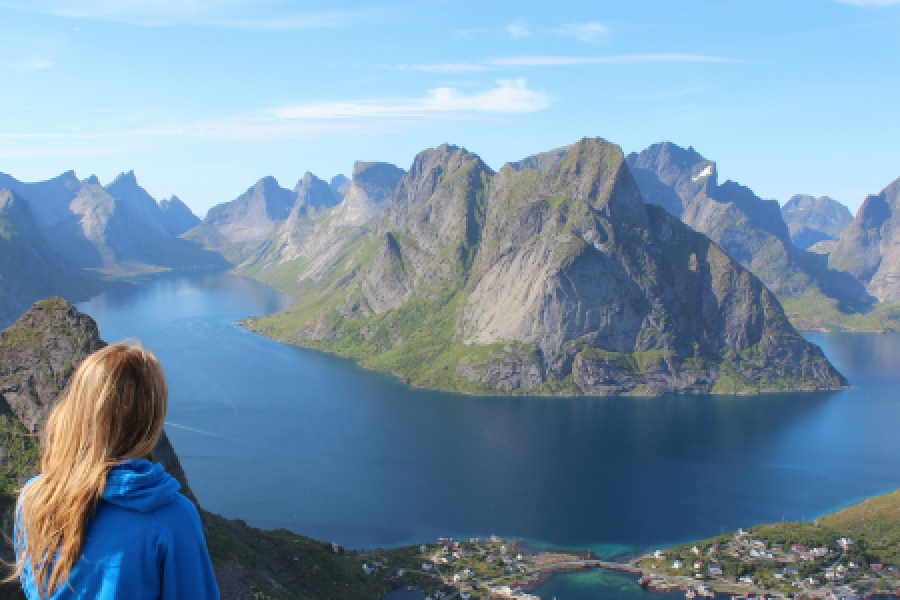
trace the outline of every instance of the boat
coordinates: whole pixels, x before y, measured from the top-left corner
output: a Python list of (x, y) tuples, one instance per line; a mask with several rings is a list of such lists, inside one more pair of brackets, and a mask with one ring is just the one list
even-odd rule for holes
[(685, 597), (689, 600), (694, 600), (697, 596), (697, 592), (694, 588), (688, 587), (685, 592)]

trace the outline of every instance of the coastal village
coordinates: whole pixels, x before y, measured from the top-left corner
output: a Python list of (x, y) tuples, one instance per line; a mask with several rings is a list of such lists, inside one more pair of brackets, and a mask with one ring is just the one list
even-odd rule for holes
[(436, 544), (423, 545), (415, 549), (396, 549), (372, 552), (362, 569), (372, 575), (387, 572), (399, 589), (414, 586), (423, 591), (426, 598), (514, 598), (522, 600), (539, 599), (532, 592), (541, 583), (556, 574), (590, 568), (607, 568), (634, 574), (637, 584), (651, 591), (684, 593), (686, 599), (725, 597), (760, 600), (814, 598), (825, 600), (854, 600), (867, 597), (900, 595), (900, 567), (870, 560), (873, 556), (866, 551), (866, 541), (833, 534), (835, 530), (812, 523), (782, 523), (738, 530), (706, 541), (660, 549), (625, 562), (599, 561), (591, 552), (535, 552), (520, 540), (473, 538), (465, 542), (442, 537)]
[(854, 600), (861, 597), (895, 595), (900, 587), (900, 570), (897, 566), (870, 561), (871, 555), (866, 552), (865, 543), (846, 536), (836, 537), (831, 528), (805, 523), (784, 523), (741, 530), (702, 542), (658, 550), (633, 562), (642, 569), (641, 585), (659, 591), (684, 590), (687, 598), (712, 597), (718, 592), (746, 598), (824, 598), (830, 600)]
[(427, 599), (464, 598), (496, 598), (526, 600), (541, 600), (531, 593), (535, 587), (554, 574), (603, 565), (589, 552), (534, 552), (522, 540), (508, 540), (493, 536), (489, 538), (473, 538), (464, 542), (442, 537), (435, 544), (424, 544), (416, 548), (400, 548), (368, 553), (362, 567), (364, 572), (373, 576), (382, 576), (386, 573), (397, 583), (396, 589), (401, 591), (408, 587), (423, 590)]

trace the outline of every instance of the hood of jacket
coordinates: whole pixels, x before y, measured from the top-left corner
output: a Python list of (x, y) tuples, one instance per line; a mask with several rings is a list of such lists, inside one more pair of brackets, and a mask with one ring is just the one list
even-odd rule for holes
[(109, 471), (102, 497), (106, 501), (121, 507), (141, 512), (149, 512), (173, 501), (181, 485), (158, 464), (142, 459), (131, 459), (114, 467)]

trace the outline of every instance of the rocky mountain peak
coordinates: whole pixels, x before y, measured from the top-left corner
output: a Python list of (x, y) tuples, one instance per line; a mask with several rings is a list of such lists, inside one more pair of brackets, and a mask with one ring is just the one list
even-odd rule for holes
[(101, 185), (101, 183), (99, 179), (95, 173), (82, 181), (82, 183), (89, 185)]
[(342, 200), (351, 181), (343, 174), (337, 174), (330, 180), (329, 185), (336, 197), (340, 200)]
[(363, 185), (367, 185), (385, 188), (391, 188), (395, 187), (404, 173), (403, 169), (389, 163), (381, 162), (365, 162), (357, 161), (354, 166), (353, 178), (352, 181)]

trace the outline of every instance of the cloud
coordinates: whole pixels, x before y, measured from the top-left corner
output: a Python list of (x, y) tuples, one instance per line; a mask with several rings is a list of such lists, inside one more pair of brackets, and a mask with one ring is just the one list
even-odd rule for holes
[(733, 59), (711, 56), (687, 54), (630, 54), (599, 57), (539, 56), (524, 56), (497, 58), (485, 62), (490, 65), (500, 67), (534, 67), (557, 66), (574, 66), (598, 64), (649, 64), (672, 63), (724, 63), (739, 62)]
[(56, 64), (52, 61), (42, 57), (34, 57), (11, 65), (14, 69), (25, 72), (33, 72), (52, 68)]
[(164, 123), (114, 131), (98, 131), (96, 127), (85, 133), (0, 133), (0, 140), (83, 140), (101, 143), (116, 140), (146, 143), (153, 139), (170, 138), (187, 138), (239, 142), (266, 142), (292, 140), (319, 134), (391, 133), (425, 123), (430, 119), (466, 119), (527, 114), (546, 109), (551, 104), (546, 94), (528, 88), (525, 79), (498, 80), (492, 89), (471, 93), (464, 93), (453, 87), (440, 87), (430, 90), (421, 97), (339, 102), (301, 103), (242, 115), (183, 123)]
[(407, 65), (405, 64), (388, 67), (400, 70), (420, 71), (434, 73), (458, 73), (482, 71), (488, 70), (491, 68), (483, 64), (464, 63), (441, 63), (437, 64), (427, 64)]
[(70, 18), (113, 21), (142, 26), (196, 25), (275, 30), (284, 30), (330, 28), (364, 22), (377, 14), (392, 10), (387, 7), (364, 8), (349, 10), (338, 9), (315, 11), (305, 11), (292, 8), (290, 3), (272, 0), (0, 0), (0, 6), (24, 11)]
[(505, 29), (506, 33), (513, 39), (519, 39), (532, 36), (531, 32), (528, 28), (524, 21), (520, 19), (513, 22), (506, 26)]
[(838, 2), (849, 5), (865, 7), (883, 7), (896, 5), (900, 5), (900, 0), (837, 0)]
[(366, 117), (405, 116), (419, 116), (431, 113), (466, 112), (473, 113), (520, 114), (540, 111), (550, 104), (545, 94), (527, 88), (525, 79), (497, 80), (497, 87), (487, 91), (470, 94), (461, 93), (456, 88), (446, 87), (431, 89), (424, 98), (380, 101), (311, 103), (291, 106), (279, 109), (274, 114), (279, 119), (340, 119)]
[(656, 64), (679, 63), (732, 63), (743, 62), (732, 58), (701, 55), (669, 53), (663, 54), (634, 54), (593, 57), (561, 56), (547, 56), (537, 55), (502, 57), (476, 62), (446, 63), (385, 66), (389, 68), (437, 73), (454, 73), (486, 71), (512, 67), (532, 67), (577, 66), (605, 64)]
[(609, 28), (598, 22), (588, 22), (590, 23), (570, 24), (564, 25), (551, 31), (559, 35), (570, 36), (585, 42), (593, 42), (609, 33)]

